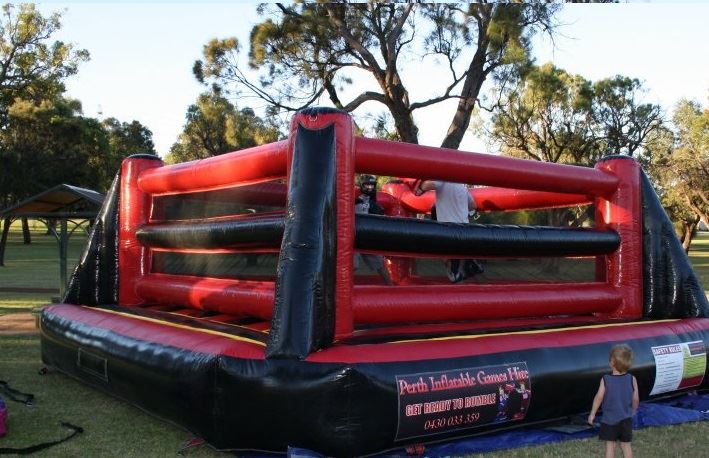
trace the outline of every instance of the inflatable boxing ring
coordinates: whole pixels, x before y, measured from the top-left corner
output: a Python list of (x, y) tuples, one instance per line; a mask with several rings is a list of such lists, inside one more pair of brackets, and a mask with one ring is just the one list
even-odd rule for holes
[[(153, 155), (126, 158), (105, 202), (62, 304), (47, 306), (40, 317), (43, 362), (185, 428), (220, 449), (284, 451), (290, 444), (333, 455), (361, 455), (413, 443), (429, 442), (544, 421), (588, 411), (601, 376), (608, 371), (608, 349), (615, 343), (628, 343), (636, 353), (632, 373), (637, 377), (641, 399), (708, 387), (709, 303), (649, 182), (634, 159), (611, 155), (591, 169), (355, 137), (351, 118), (344, 112), (324, 108), (303, 110), (294, 116), (287, 140), (193, 162), (165, 166)], [(391, 180), (376, 197), (388, 215), (354, 214), (356, 173), (443, 180), (481, 185), (470, 190), (482, 212), (574, 208), (587, 208), (593, 223), (584, 228), (444, 223), (422, 217), (435, 201), (432, 192), (416, 197), (407, 179)], [(510, 273), (553, 257), (564, 275), (570, 262), (583, 264), (582, 278), (493, 277), (494, 266), (510, 263)], [(453, 285), (434, 270), (447, 258), (483, 260), (487, 272)], [(386, 285), (376, 276), (353, 269), (353, 254), (383, 255), (395, 285)]]

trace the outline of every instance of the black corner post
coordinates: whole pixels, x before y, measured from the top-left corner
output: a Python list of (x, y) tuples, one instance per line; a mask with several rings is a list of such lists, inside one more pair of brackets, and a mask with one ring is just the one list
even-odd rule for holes
[(656, 319), (675, 318), (709, 317), (709, 302), (676, 233), (673, 225), (666, 213), (647, 176), (641, 172), (643, 227), (643, 288), (644, 304), (643, 317)]
[(287, 213), (278, 266), (273, 319), (266, 354), (267, 358), (303, 359), (311, 352), (331, 343), (334, 336), (335, 292), (335, 270), (337, 217), (336, 212), (336, 170), (335, 127), (331, 125), (314, 131), (298, 124), (290, 169)]
[[(118, 227), (119, 221), (118, 208), (120, 196), (120, 171), (116, 176), (106, 196), (102, 207), (92, 226), (88, 242), (80, 260), (66, 286), (66, 292), (63, 296), (63, 302), (71, 304), (92, 305), (116, 305), (118, 301)], [(62, 219), (62, 232), (65, 231), (66, 220)]]

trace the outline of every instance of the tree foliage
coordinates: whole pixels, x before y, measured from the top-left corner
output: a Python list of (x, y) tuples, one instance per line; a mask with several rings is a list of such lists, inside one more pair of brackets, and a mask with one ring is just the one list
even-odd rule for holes
[(177, 141), (171, 148), (170, 153), (166, 159), (167, 163), (175, 163), (204, 158), (275, 141), (280, 136), (276, 125), (266, 122), (256, 115), (252, 109), (246, 108), (239, 110), (224, 97), (214, 92), (200, 94), (196, 103), (190, 106), (187, 111), (185, 126)]
[(112, 118), (102, 121), (83, 116), (80, 102), (64, 97), (64, 80), (76, 73), (80, 63), (88, 59), (88, 52), (59, 41), (52, 41), (52, 37), (61, 27), (61, 14), (55, 13), (45, 17), (31, 4), (11, 5), (3, 5), (0, 23), (0, 208), (11, 205), (17, 201), (61, 183), (66, 183), (101, 190), (107, 189), (123, 158), (134, 153), (155, 153), (152, 141), (152, 133), (138, 122), (124, 123)]
[[(124, 157), (137, 152), (153, 153), (151, 132), (136, 121), (129, 123), (121, 123), (112, 118), (103, 122), (82, 115), (80, 102), (63, 98), (38, 102), (18, 100), (8, 109), (8, 126), (0, 131), (0, 162), (3, 166), (0, 175), (0, 208), (9, 205), (16, 201), (42, 191), (57, 184), (66, 183), (99, 190), (107, 190)], [(139, 138), (129, 138), (137, 132)]]
[(51, 100), (64, 92), (63, 82), (67, 77), (76, 73), (79, 63), (88, 60), (89, 55), (87, 51), (82, 49), (75, 49), (73, 45), (59, 41), (51, 41), (51, 37), (61, 26), (61, 13), (54, 13), (45, 18), (36, 10), (34, 4), (4, 4), (0, 18), (0, 126), (7, 122), (7, 111), (15, 99), (19, 98), (39, 102), (46, 99)]
[(578, 75), (573, 75), (549, 63), (538, 67), (533, 66), (512, 86), (501, 89), (502, 96), (494, 109), (488, 136), (507, 154), (541, 161), (567, 163), (581, 165), (592, 165), (603, 156), (609, 154), (623, 154), (639, 157), (643, 154), (650, 134), (662, 126), (661, 110), (658, 105), (642, 103), (640, 99), (644, 91), (639, 80), (621, 76), (604, 79), (594, 83)]
[(689, 251), (693, 235), (700, 221), (709, 224), (709, 108), (702, 108), (698, 103), (682, 99), (676, 106), (672, 118), (674, 132), (667, 129), (653, 139), (652, 148), (653, 153), (649, 165), (665, 207), (672, 218), (678, 224), (685, 250)]
[(10, 127), (0, 132), (0, 160), (3, 164), (3, 171), (0, 186), (7, 204), (61, 183), (79, 184), (86, 187), (97, 188), (100, 183), (100, 176), (95, 172), (101, 168), (100, 162), (104, 157), (103, 153), (108, 150), (108, 137), (98, 121), (80, 116), (80, 103), (72, 100), (58, 99), (54, 101), (44, 101), (38, 104), (28, 101), (19, 101), (12, 105), (8, 112), (8, 123)]
[[(551, 4), (507, 4), (503, 3), (449, 4), (381, 3), (347, 4), (343, 2), (327, 3), (299, 3), (291, 6), (263, 5), (258, 8), (263, 20), (251, 30), (247, 65), (259, 74), (255, 80), (248, 76), (239, 61), (240, 44), (236, 38), (215, 39), (204, 45), (204, 58), (194, 64), (194, 73), (200, 81), (262, 100), (277, 110), (293, 111), (313, 104), (326, 96), (335, 107), (351, 112), (368, 102), (375, 102), (392, 117), (397, 137), (406, 142), (418, 143), (418, 130), (413, 115), (415, 111), (448, 100), (458, 102), (441, 146), (457, 148), (468, 126), (483, 83), (489, 77), (503, 78), (516, 68), (529, 62), (532, 35), (540, 30), (551, 31), (554, 26), (553, 17), (558, 6)], [(424, 100), (412, 100), (405, 81), (404, 66), (422, 59), (435, 59), (449, 70), (449, 80), (441, 82), (436, 95)], [(378, 88), (350, 95), (352, 82), (355, 75), (367, 77)], [(416, 71), (414, 63), (409, 68)]]

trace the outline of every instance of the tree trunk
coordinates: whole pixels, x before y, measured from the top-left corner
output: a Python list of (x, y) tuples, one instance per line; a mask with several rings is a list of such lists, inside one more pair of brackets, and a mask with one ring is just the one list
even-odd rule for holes
[(24, 244), (31, 244), (31, 236), (27, 218), (23, 217), (24, 218), (21, 218), (22, 225), (23, 241)]
[(394, 69), (394, 74), (391, 78), (392, 82), (388, 85), (385, 83), (382, 87), (389, 100), (388, 108), (393, 118), (396, 130), (399, 137), (402, 141), (407, 143), (418, 144), (418, 128), (415, 123), (412, 114), (408, 97), (408, 93)]
[(447, 148), (458, 149), (461, 142), (469, 126), (473, 110), (483, 83), (487, 76), (487, 72), (491, 69), (485, 70), (489, 40), (487, 35), (487, 31), (492, 13), (492, 7), (488, 6), (489, 8), (483, 20), (478, 25), (478, 42), (475, 54), (468, 68), (468, 74), (464, 82), (461, 92), (457, 108), (446, 135), (441, 145), (442, 147)]
[(689, 253), (694, 234), (700, 220), (699, 214), (693, 219), (684, 220), (682, 224), (684, 232), (683, 236), (682, 243), (685, 253)]
[(414, 144), (418, 144), (418, 129), (413, 121), (411, 114), (406, 112), (397, 112), (392, 109), (392, 114), (394, 121), (396, 131), (401, 141)]
[(9, 231), (12, 220), (7, 216), (3, 221), (2, 234), (0, 237), (0, 266), (4, 266), (4, 255)]

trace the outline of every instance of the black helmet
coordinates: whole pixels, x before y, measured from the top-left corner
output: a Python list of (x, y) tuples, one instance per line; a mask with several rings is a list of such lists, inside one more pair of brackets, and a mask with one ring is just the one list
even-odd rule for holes
[(377, 181), (375, 176), (369, 175), (360, 175), (360, 189), (363, 194), (371, 195), (376, 195), (376, 189)]

